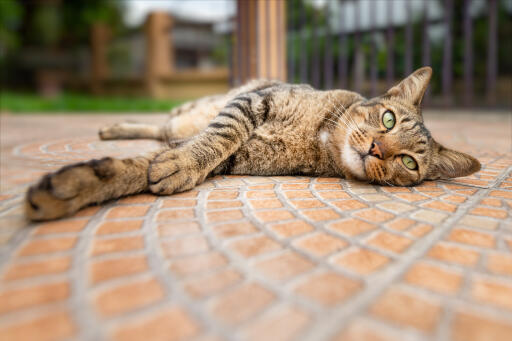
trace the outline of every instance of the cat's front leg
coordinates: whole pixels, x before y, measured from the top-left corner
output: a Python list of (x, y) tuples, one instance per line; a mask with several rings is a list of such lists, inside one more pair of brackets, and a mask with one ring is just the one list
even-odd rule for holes
[(222, 162), (237, 151), (243, 143), (249, 139), (255, 129), (266, 120), (270, 109), (268, 94), (260, 92), (250, 92), (237, 97), (227, 104), (205, 130), (176, 149), (165, 151), (157, 155), (150, 163), (148, 171), (148, 182), (150, 191), (157, 194), (170, 194), (190, 189), (201, 182)]

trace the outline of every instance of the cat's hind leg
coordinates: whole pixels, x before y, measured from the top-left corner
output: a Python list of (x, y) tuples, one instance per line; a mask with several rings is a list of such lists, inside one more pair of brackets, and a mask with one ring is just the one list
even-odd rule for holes
[(119, 123), (109, 126), (104, 127), (99, 130), (99, 135), (100, 139), (105, 140), (128, 139), (148, 139), (163, 140), (166, 138), (165, 131), (165, 127), (160, 126), (151, 124), (138, 123), (126, 122), (122, 122), (124, 123)]

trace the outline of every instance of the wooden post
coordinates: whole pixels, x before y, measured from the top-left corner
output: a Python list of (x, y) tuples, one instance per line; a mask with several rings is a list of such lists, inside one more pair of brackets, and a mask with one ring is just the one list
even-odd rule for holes
[(103, 81), (109, 76), (109, 70), (107, 58), (107, 54), (108, 42), (110, 38), (110, 32), (108, 27), (104, 23), (98, 22), (92, 25), (90, 34), (91, 46), (91, 77), (91, 92), (94, 94), (99, 94), (103, 93)]
[(234, 71), (235, 86), (241, 84), (251, 79), (260, 78), (276, 79), (286, 81), (286, 2), (282, 0), (255, 0), (251, 1), (241, 0), (237, 0), (237, 7), (236, 36), (235, 42), (236, 46), (233, 50), (235, 53), (236, 67)]
[(152, 97), (162, 97), (159, 84), (161, 76), (168, 76), (174, 73), (174, 51), (170, 33), (172, 27), (173, 21), (170, 15), (164, 12), (154, 12), (149, 14), (145, 24), (146, 45), (145, 68), (145, 82), (147, 94)]

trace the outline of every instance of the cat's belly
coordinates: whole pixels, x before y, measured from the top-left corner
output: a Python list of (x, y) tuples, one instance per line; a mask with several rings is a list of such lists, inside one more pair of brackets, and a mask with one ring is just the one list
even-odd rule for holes
[(318, 149), (313, 140), (309, 141), (303, 138), (299, 139), (286, 139), (286, 136), (278, 135), (269, 136), (262, 134), (255, 134), (252, 138), (247, 141), (235, 154), (226, 160), (216, 169), (216, 173), (233, 174), (258, 175), (264, 176), (277, 175), (287, 175), (336, 176), (325, 152)]

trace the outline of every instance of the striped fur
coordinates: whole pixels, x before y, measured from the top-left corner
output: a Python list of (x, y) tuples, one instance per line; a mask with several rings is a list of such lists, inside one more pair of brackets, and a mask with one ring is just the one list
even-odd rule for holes
[[(424, 125), (420, 109), (420, 103), (431, 75), (431, 68), (422, 68), (380, 97), (368, 100), (356, 93), (342, 90), (318, 91), (307, 85), (291, 85), (274, 81), (258, 80), (233, 90), (224, 96), (213, 96), (189, 103), (172, 111), (169, 123), (161, 127), (141, 124), (120, 124), (100, 130), (100, 137), (104, 139), (129, 138), (151, 138), (166, 141), (168, 145), (160, 151), (133, 159), (120, 160), (109, 158), (68, 166), (55, 173), (47, 175), (27, 192), (26, 215), (33, 220), (53, 219), (70, 214), (86, 205), (145, 191), (165, 195), (188, 190), (215, 174), (282, 175), (339, 176), (387, 185), (414, 185), (424, 180), (466, 175), (478, 170), (480, 166), (477, 160), (467, 155), (447, 149), (435, 142)], [(383, 126), (382, 115), (390, 109), (396, 117), (396, 124), (391, 130)], [(411, 170), (404, 166), (401, 157), (405, 154), (414, 157), (419, 169)], [(379, 146), (379, 154), (372, 154), (375, 143)]]

